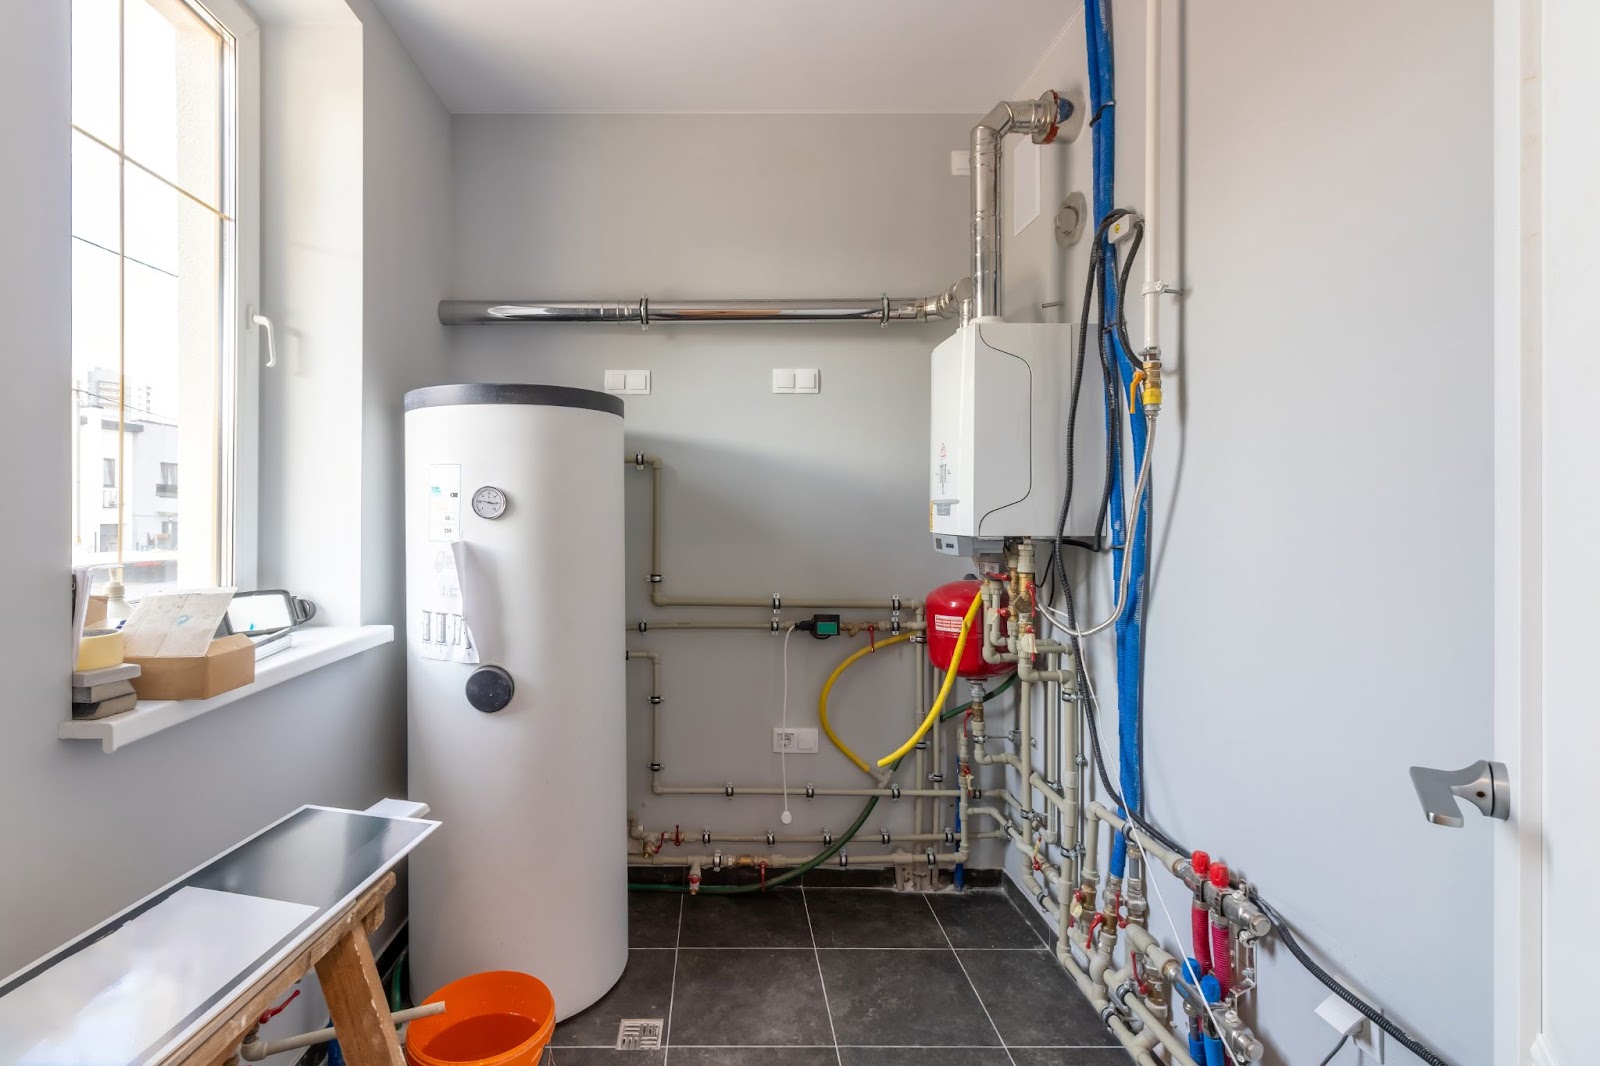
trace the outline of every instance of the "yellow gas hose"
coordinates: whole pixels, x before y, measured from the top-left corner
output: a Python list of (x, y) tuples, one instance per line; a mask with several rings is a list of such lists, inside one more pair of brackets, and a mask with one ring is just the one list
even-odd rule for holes
[(873, 653), (879, 648), (909, 640), (911, 634), (901, 634), (878, 641), (853, 653), (840, 663), (824, 684), (819, 695), (818, 710), (821, 727), (832, 744), (864, 773), (872, 774), (871, 767), (845, 744), (833, 730), (829, 721), (827, 710), (829, 694), (833, 686), (846, 669), (864, 657)]
[(938, 720), (958, 672), (971, 627), (982, 606), (982, 596), (975, 596), (963, 619), (950, 664), (941, 687), (928, 714), (914, 734), (898, 749), (878, 761), (878, 767), (887, 766), (902, 758), (915, 747)]

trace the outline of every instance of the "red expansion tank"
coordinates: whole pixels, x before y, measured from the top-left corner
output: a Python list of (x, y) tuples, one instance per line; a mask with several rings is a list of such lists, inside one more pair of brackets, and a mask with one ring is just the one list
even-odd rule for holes
[[(981, 594), (981, 581), (973, 579), (949, 582), (933, 590), (926, 595), (927, 631), (927, 647), (930, 660), (940, 670), (949, 671), (964, 616), (971, 604)], [(957, 671), (958, 676), (969, 678), (983, 678), (1008, 672), (1014, 667), (1008, 663), (986, 663), (982, 655), (982, 609), (972, 623)]]

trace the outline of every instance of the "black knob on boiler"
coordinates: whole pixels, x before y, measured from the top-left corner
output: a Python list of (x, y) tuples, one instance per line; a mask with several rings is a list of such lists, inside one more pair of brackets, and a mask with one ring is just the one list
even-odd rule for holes
[(470, 704), (480, 712), (493, 713), (504, 709), (512, 699), (515, 687), (511, 676), (503, 667), (488, 665), (479, 668), (470, 675), (465, 688), (466, 696)]

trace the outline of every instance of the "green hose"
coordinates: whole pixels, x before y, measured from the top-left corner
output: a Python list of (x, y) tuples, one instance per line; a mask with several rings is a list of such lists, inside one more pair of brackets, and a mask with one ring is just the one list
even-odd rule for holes
[[(992, 690), (985, 692), (982, 698), (985, 704), (1010, 689), (1016, 681), (1016, 674), (1013, 672), (1006, 677), (1004, 681)], [(940, 721), (947, 721), (964, 713), (975, 705), (970, 700), (968, 703), (943, 711), (940, 717)]]
[[(802, 864), (778, 874), (758, 884), (714, 885), (700, 884), (699, 892), (708, 894), (731, 895), (755, 893), (790, 882), (834, 857), (859, 831), (876, 807), (880, 797), (869, 798), (854, 822), (835, 842)], [(688, 885), (668, 884), (628, 883), (628, 891), (685, 893), (689, 891)], [(1014, 684), (1017, 676), (1013, 673), (994, 689), (985, 693), (983, 699), (987, 702), (1005, 692)], [(973, 706), (970, 702), (941, 713), (941, 721), (946, 721), (964, 713)], [(891, 775), (898, 767), (898, 762), (891, 767)]]
[(390, 1003), (390, 1011), (399, 1011), (402, 1007), (402, 977), (403, 969), (408, 953), (408, 948), (403, 948), (394, 965), (391, 972)]

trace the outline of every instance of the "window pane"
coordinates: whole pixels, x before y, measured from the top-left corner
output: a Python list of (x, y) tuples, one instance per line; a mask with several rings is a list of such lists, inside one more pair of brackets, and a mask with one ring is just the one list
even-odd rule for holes
[[(102, 548), (101, 526), (116, 522), (116, 433), (120, 387), (118, 255), (76, 239), (72, 243), (73, 294), (72, 307), (73, 411), (72, 557), (74, 567), (115, 563), (114, 550)], [(113, 475), (110, 486), (105, 485), (107, 472)]]
[[(137, 184), (131, 169), (127, 177), (130, 221), (136, 199), (146, 218), (138, 246), (131, 230), (126, 268), (126, 299), (124, 396), (129, 424), (123, 482), (125, 518), (123, 556), (130, 596), (156, 588), (213, 584), (217, 581), (215, 537), (205, 533), (217, 528), (216, 474), (219, 424), (221, 223), (213, 213), (145, 176), (145, 184)], [(180, 524), (193, 534), (180, 544), (175, 533)], [(189, 473), (180, 490), (175, 475), (179, 466)], [(157, 220), (171, 227), (166, 233), (154, 232)]]
[(119, 27), (119, 8), (121, 0), (72, 0), (72, 122), (114, 146), (118, 145)]
[(189, 203), (192, 209), (201, 210), (160, 181), (132, 166), (125, 168), (125, 230), (126, 249), (129, 259), (172, 275), (179, 273), (179, 256), (178, 241), (180, 201)]
[(224, 45), (221, 36), (182, 0), (125, 0), (126, 97), (124, 123), (128, 157), (181, 186), (208, 204), (220, 206)]
[(119, 161), (116, 154), (75, 131), (72, 135), (72, 236), (112, 251), (119, 249), (119, 193), (118, 189)]

